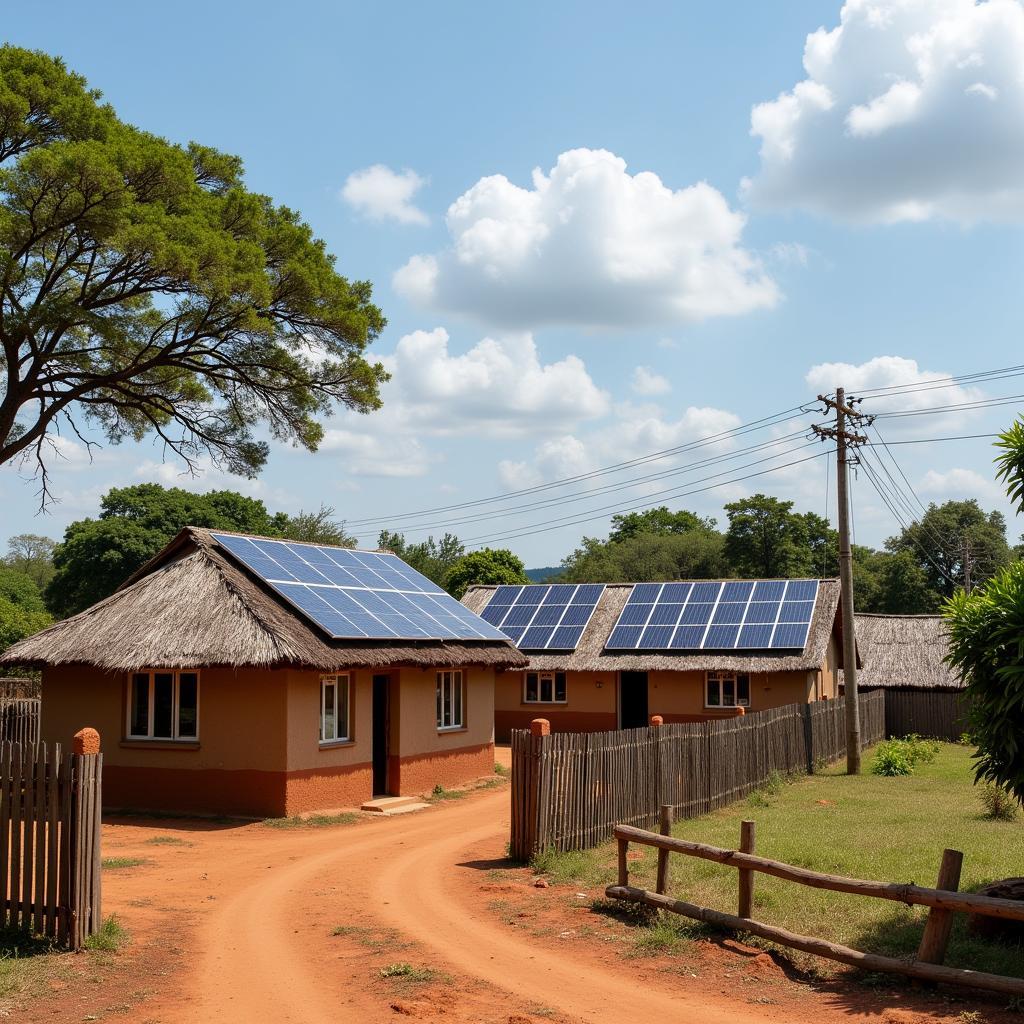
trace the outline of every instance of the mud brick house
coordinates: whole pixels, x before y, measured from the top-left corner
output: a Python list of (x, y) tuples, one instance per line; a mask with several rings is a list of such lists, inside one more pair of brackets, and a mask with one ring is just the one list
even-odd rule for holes
[(106, 807), (278, 816), (361, 804), (376, 795), (412, 795), (493, 773), (494, 673), (526, 666), (527, 659), (500, 633), (390, 553), (354, 551), (187, 528), (112, 596), (8, 649), (4, 662), (42, 667), (42, 739), (67, 743), (83, 724), (99, 729), (104, 745), (104, 803)]
[(629, 584), (566, 584), (470, 588), (462, 602), (513, 640), (530, 661), (526, 666), (510, 666), (497, 674), (495, 702), (496, 736), (500, 742), (538, 716), (550, 720), (552, 731), (598, 731), (645, 726), (655, 713), (668, 722), (699, 721), (785, 705), (834, 698), (842, 662), (840, 587), (836, 580), (732, 580)]

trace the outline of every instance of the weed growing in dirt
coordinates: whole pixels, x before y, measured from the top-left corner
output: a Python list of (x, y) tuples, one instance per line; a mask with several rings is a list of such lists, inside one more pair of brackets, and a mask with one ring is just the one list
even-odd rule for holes
[(189, 847), (195, 844), (172, 836), (154, 836), (144, 842), (150, 845), (163, 845)]
[(609, 884), (616, 876), (616, 872), (610, 863), (605, 863), (597, 859), (591, 851), (571, 851), (561, 852), (549, 848), (535, 854), (530, 862), (531, 868), (538, 874), (548, 875), (555, 884), (573, 883), (585, 887), (595, 887)]
[(312, 815), (304, 817), (297, 816), (291, 817), (263, 819), (262, 824), (267, 827), (279, 829), (289, 829), (318, 828), (353, 824), (361, 818), (357, 812), (343, 812), (335, 815)]
[(417, 967), (407, 962), (399, 962), (388, 965), (378, 971), (378, 976), (383, 979), (392, 979), (396, 978), (417, 983), (426, 983), (439, 978), (439, 972), (427, 967)]
[(66, 977), (70, 957), (58, 951), (50, 941), (33, 935), (21, 928), (8, 928), (0, 930), (0, 999), (29, 998), (45, 990), (52, 982)]
[(149, 861), (144, 858), (134, 857), (110, 857), (102, 859), (101, 865), (104, 870), (118, 870), (131, 868), (147, 864)]
[(496, 775), (504, 776), (508, 774), (508, 770), (502, 763), (496, 762), (494, 766), (494, 771)]
[(445, 789), (441, 784), (436, 784), (433, 789), (429, 797), (430, 800), (435, 801), (455, 800), (464, 798), (466, 795), (466, 791)]
[(114, 914), (105, 919), (99, 930), (96, 934), (85, 937), (85, 948), (95, 951), (113, 952), (119, 949), (128, 942), (129, 934), (120, 923)]
[(352, 938), (365, 948), (377, 951), (388, 950), (399, 950), (407, 948), (410, 944), (402, 940), (400, 934), (396, 930), (387, 928), (377, 929), (362, 926), (344, 925), (337, 925), (331, 932), (332, 936)]

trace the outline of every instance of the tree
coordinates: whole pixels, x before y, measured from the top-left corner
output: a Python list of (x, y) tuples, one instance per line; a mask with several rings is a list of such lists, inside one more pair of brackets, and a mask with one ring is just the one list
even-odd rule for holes
[(716, 526), (715, 519), (700, 517), (687, 510), (670, 511), (665, 505), (656, 508), (612, 516), (612, 527), (608, 540), (613, 543), (626, 540), (641, 534), (660, 535), (677, 535), (696, 531), (705, 532), (713, 532)]
[(31, 577), (15, 569), (0, 565), (0, 651), (5, 650), (14, 643), (41, 630), (53, 621), (45, 609), (39, 589)]
[(446, 589), (457, 599), (461, 598), (469, 587), (475, 585), (525, 585), (531, 582), (525, 571), (524, 563), (509, 550), (485, 548), (465, 555), (450, 567), (447, 574)]
[(441, 587), (447, 588), (447, 576), (450, 569), (465, 553), (465, 547), (454, 534), (446, 533), (438, 543), (432, 536), (424, 541), (412, 544), (408, 543), (402, 534), (385, 530), (380, 533), (377, 546), (382, 549), (392, 551), (413, 568)]
[(725, 537), (725, 554), (732, 569), (744, 578), (785, 578), (820, 574), (822, 547), (831, 542), (826, 521), (812, 514), (805, 516), (792, 512), (794, 503), (759, 494), (723, 506), (730, 522)]
[(617, 542), (603, 541), (593, 538), (584, 538), (581, 546), (565, 559), (559, 579), (566, 582), (640, 582), (669, 580), (676, 578), (718, 578), (728, 573), (724, 555), (724, 537), (715, 531), (695, 530), (687, 533), (663, 535), (643, 533)]
[(916, 560), (906, 551), (891, 553), (855, 547), (853, 563), (855, 608), (859, 611), (883, 614), (931, 614), (940, 610), (941, 598), (931, 587), (927, 576)]
[(339, 403), (364, 413), (380, 407), (379, 386), (388, 376), (382, 366), (365, 361), (364, 352), (386, 323), (365, 281), (350, 282), (335, 270), (333, 258), (296, 213), (244, 188), (240, 159), (195, 143), (181, 147), (122, 122), (94, 89), (55, 57), (5, 45), (0, 53), (0, 352), (6, 383), (0, 399), (0, 465), (18, 457), (35, 461), (47, 503), (47, 448), (62, 427), (83, 440), (83, 421), (99, 429), (111, 443), (152, 434), (192, 469), (202, 456), (233, 472), (254, 476), (267, 460), (269, 445), (254, 433), (262, 425), (272, 438), (316, 450), (324, 431), (319, 421)]
[(941, 505), (931, 503), (922, 517), (885, 542), (891, 552), (905, 552), (910, 555), (922, 571), (936, 597), (936, 604), (952, 596), (956, 588), (965, 586), (965, 562), (969, 559), (973, 584), (983, 582), (1010, 563), (1012, 556), (1006, 537), (1006, 521), (999, 511), (984, 512), (976, 499), (961, 501), (948, 501)]
[(356, 546), (356, 539), (346, 533), (343, 522), (334, 521), (335, 511), (333, 507), (321, 506), (318, 511), (308, 513), (301, 511), (295, 516), (286, 517), (280, 531), (283, 538), (311, 543), (352, 548)]
[(54, 574), (53, 557), (56, 541), (48, 537), (34, 534), (19, 534), (8, 539), (8, 554), (3, 560), (7, 566), (30, 577), (41, 593)]
[(288, 521), (288, 516), (271, 516), (262, 502), (227, 490), (199, 494), (149, 483), (110, 490), (101, 500), (101, 518), (76, 521), (69, 526), (54, 555), (55, 573), (45, 592), (46, 604), (55, 615), (64, 616), (76, 613), (107, 596), (171, 540), (186, 525), (279, 537)]

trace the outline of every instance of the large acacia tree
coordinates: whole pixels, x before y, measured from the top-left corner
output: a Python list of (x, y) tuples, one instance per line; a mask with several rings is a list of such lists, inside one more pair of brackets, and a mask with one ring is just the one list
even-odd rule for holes
[(154, 434), (190, 467), (202, 456), (234, 472), (252, 476), (264, 465), (269, 447), (254, 431), (315, 450), (323, 434), (319, 420), (338, 403), (363, 413), (380, 407), (379, 384), (388, 378), (382, 367), (364, 359), (365, 349), (385, 325), (367, 282), (349, 282), (335, 270), (333, 258), (296, 213), (244, 188), (240, 160), (195, 143), (181, 147), (125, 123), (80, 76), (45, 54), (4, 45), (0, 50), (0, 361), (4, 376), (0, 402), (0, 464), (18, 458), (34, 461), (42, 474), (44, 503), (49, 447), (61, 430), (85, 440), (83, 420), (114, 442)]

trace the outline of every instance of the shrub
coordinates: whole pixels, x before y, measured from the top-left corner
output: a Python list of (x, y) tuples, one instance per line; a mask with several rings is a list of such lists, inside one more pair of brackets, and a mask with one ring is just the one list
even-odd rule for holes
[(104, 920), (98, 932), (85, 938), (85, 947), (90, 950), (108, 952), (116, 951), (126, 943), (129, 937), (127, 932), (120, 923), (116, 916), (112, 915)]
[(936, 757), (939, 747), (934, 741), (926, 740), (915, 734), (899, 739), (892, 739), (879, 744), (874, 757), (871, 770), (874, 774), (893, 777), (911, 775), (918, 764), (930, 763)]
[(1004, 821), (1012, 821), (1016, 819), (1018, 814), (1018, 802), (1007, 789), (994, 783), (989, 782), (982, 786), (980, 792), (980, 798), (985, 808), (985, 816), (990, 819)]

